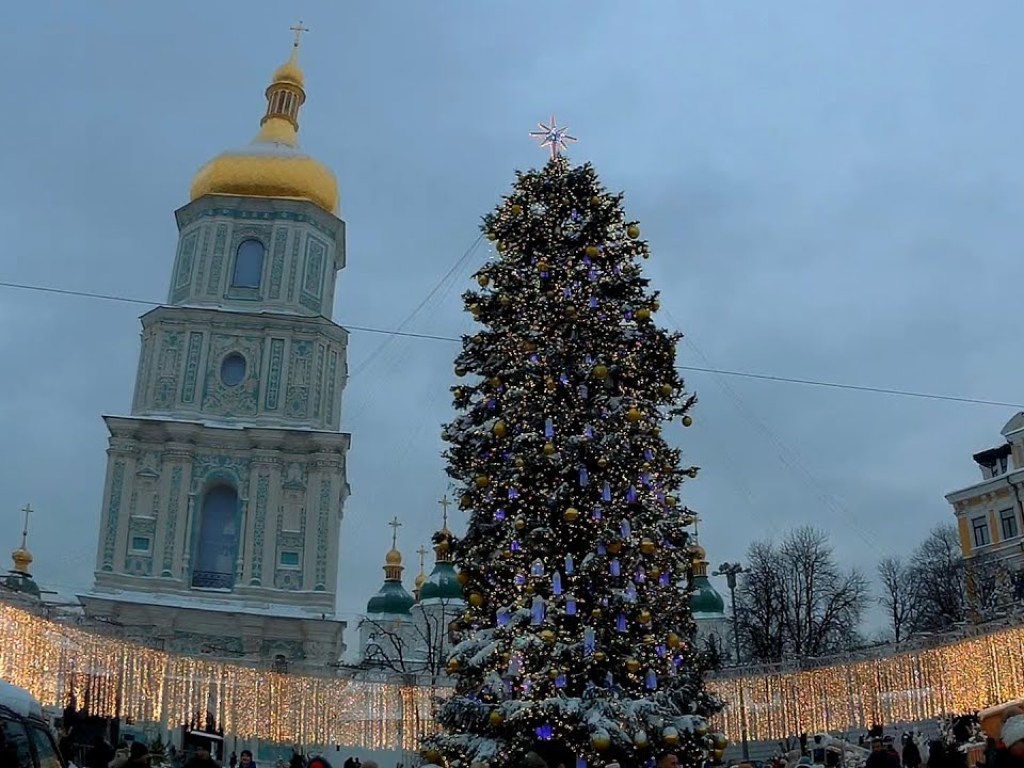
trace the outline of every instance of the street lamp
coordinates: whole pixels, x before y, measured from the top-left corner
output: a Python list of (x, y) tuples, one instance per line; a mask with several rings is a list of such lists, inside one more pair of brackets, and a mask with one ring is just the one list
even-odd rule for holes
[[(712, 575), (726, 577), (730, 595), (733, 617), (733, 635), (736, 666), (740, 665), (740, 648), (738, 614), (737, 602), (735, 593), (737, 584), (737, 575), (746, 571), (740, 563), (731, 563), (725, 562)], [(739, 701), (741, 724), (742, 754), (744, 760), (749, 761), (748, 730), (743, 683), (740, 679), (739, 686)]]

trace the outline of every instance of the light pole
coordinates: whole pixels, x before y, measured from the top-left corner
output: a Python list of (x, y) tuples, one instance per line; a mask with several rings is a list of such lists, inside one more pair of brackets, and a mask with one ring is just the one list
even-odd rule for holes
[[(738, 611), (735, 594), (737, 583), (737, 575), (745, 571), (740, 563), (727, 563), (722, 564), (713, 575), (719, 576), (724, 575), (727, 579), (727, 583), (730, 593), (733, 617), (733, 634), (735, 658), (735, 665), (740, 666), (740, 649)], [(745, 761), (749, 760), (748, 729), (743, 683), (740, 679), (739, 686), (739, 703), (741, 723), (742, 756)]]

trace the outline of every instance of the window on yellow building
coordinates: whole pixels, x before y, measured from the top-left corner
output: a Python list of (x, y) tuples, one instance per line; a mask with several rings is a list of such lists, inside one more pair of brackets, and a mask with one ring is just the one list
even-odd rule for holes
[(974, 545), (977, 547), (988, 545), (990, 542), (990, 534), (986, 517), (977, 517), (972, 519)]
[(1018, 521), (1015, 509), (1010, 508), (1000, 511), (1000, 517), (1001, 534), (1003, 540), (1013, 538), (1018, 536)]

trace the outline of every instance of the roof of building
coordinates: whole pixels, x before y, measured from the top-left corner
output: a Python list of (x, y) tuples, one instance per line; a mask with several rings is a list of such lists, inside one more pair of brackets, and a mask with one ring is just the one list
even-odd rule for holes
[(724, 616), (725, 604), (723, 598), (711, 584), (709, 578), (705, 575), (695, 577), (693, 581), (693, 591), (690, 598), (690, 609), (695, 616), (700, 613), (703, 617)]
[(409, 615), (412, 607), (415, 603), (415, 599), (404, 587), (399, 581), (386, 580), (378, 592), (367, 603), (367, 613), (373, 615), (385, 614), (398, 615)]
[(462, 600), (465, 596), (453, 564), (449, 561), (437, 561), (429, 576), (420, 588), (420, 600), (451, 599)]

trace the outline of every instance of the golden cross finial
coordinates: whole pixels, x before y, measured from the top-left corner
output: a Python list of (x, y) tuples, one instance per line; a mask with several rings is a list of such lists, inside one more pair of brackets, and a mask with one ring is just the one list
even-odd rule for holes
[(392, 548), (393, 550), (397, 548), (397, 539), (398, 529), (402, 524), (396, 516), (392, 521), (388, 523), (393, 529), (392, 540)]
[(34, 511), (28, 503), (21, 510), (24, 514), (23, 534), (22, 535), (21, 549), (26, 549), (27, 545), (27, 539), (29, 527), (29, 516)]
[(420, 559), (420, 573), (424, 572), (425, 564), (425, 558), (429, 551), (426, 547), (421, 544), (420, 548), (416, 551)]
[(445, 494), (442, 499), (437, 502), (442, 507), (443, 511), (443, 529), (447, 530), (448, 512), (448, 508), (452, 503)]
[(302, 34), (310, 31), (309, 28), (304, 27), (301, 19), (296, 26), (290, 27), (290, 30), (294, 32), (293, 48), (297, 49), (300, 47), (301, 37)]

